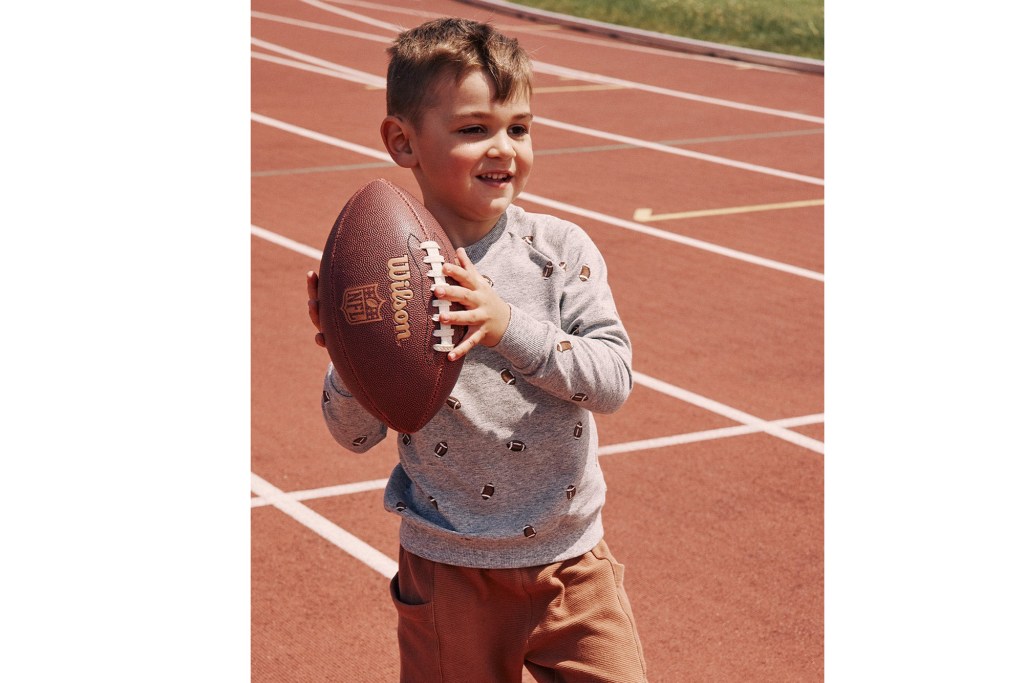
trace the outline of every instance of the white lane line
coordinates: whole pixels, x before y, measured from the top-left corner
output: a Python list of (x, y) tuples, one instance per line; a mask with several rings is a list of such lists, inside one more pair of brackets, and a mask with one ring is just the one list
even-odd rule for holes
[(727, 405), (641, 373), (634, 370), (634, 382), (740, 423), (756, 428), (778, 438), (822, 454), (824, 453), (824, 443), (820, 441), (749, 414)]
[[(330, 0), (331, 4), (353, 7), (360, 7), (365, 9), (378, 10), (394, 14), (402, 14), (420, 18), (417, 23), (431, 19), (450, 15), (430, 11), (413, 9), (402, 7), (397, 7), (392, 4), (384, 4), (369, 2), (358, 0)], [(421, 0), (415, 0), (418, 5)]]
[[(714, 429), (671, 436), (654, 438), (600, 447), (598, 451), (599, 455), (604, 456), (621, 453), (649, 450), (671, 446), (694, 443), (762, 432), (767, 431), (754, 424), (741, 425)], [(782, 428), (824, 423), (824, 413), (806, 416), (771, 421), (767, 423)]]
[(637, 82), (540, 62), (533, 62), (534, 70), (541, 73), (590, 82), (611, 85), (617, 85), (627, 88), (711, 105), (808, 122), (824, 124), (823, 117), (725, 100)]
[(673, 147), (658, 143), (554, 120), (544, 117), (536, 116), (532, 121), (576, 133), (627, 144), (656, 151), (709, 162), (717, 164), (816, 185), (824, 186), (824, 179), (790, 172), (685, 149), (677, 147)]
[(390, 156), (385, 152), (360, 145), (304, 128), (255, 113), (251, 113), (251, 120), (293, 134), (354, 152), (380, 160), (393, 162)]
[[(814, 271), (772, 260), (635, 222), (618, 218), (526, 192), (522, 192), (518, 198), (618, 227), (692, 247), (745, 262), (813, 280), (824, 282), (824, 274)], [(252, 120), (281, 130), (339, 147), (381, 160), (391, 161), (390, 156), (384, 152), (346, 141), (252, 112)]]
[[(511, 25), (506, 23), (494, 24), (503, 30), (510, 33), (539, 35), (557, 40), (597, 46), (607, 49), (654, 55), (664, 58), (692, 61), (708, 62), (731, 67), (737, 69), (751, 69), (792, 75), (793, 71), (789, 69), (701, 54), (684, 52), (626, 42), (588, 37), (574, 31), (568, 31), (558, 24), (539, 24), (535, 23)], [(343, 29), (261, 12), (253, 11), (252, 16), (315, 29), (325, 30), (355, 37), (363, 37), (378, 42), (391, 43), (393, 38)], [(441, 13), (397, 7), (392, 5), (352, 0), (331, 0), (334, 4), (378, 10), (419, 17), (423, 20), (448, 16)]]
[(371, 17), (353, 12), (316, 0), (299, 0), (301, 2), (326, 11), (366, 24), (397, 33), (413, 27), (404, 27), (400, 25), (371, 18)]
[[(599, 447), (597, 455), (601, 456), (642, 451), (758, 433), (763, 430), (751, 425), (739, 425), (674, 435), (627, 442)], [(308, 500), (339, 496), (385, 489), (388, 479), (380, 479), (295, 491), (283, 494), (297, 500)], [(771, 421), (774, 425), (781, 427), (792, 427), (824, 423), (825, 415), (821, 413)], [(251, 507), (255, 508), (273, 504), (269, 500), (258, 496), (251, 498)]]
[[(600, 139), (627, 144), (632, 146), (725, 166), (820, 186), (824, 186), (824, 179), (735, 160), (609, 132), (537, 116), (533, 120), (537, 123)], [(384, 88), (387, 82), (385, 78), (318, 58), (252, 37), (251, 44), (289, 56), (316, 66), (328, 69), (337, 69), (338, 73), (336, 77), (372, 87)], [(270, 56), (251, 53), (253, 57), (317, 73), (334, 76), (319, 69), (300, 66), (287, 60), (275, 59)]]
[(392, 36), (382, 36), (308, 21), (257, 11), (252, 11), (251, 16), (255, 18), (326, 32), (387, 44), (391, 44), (394, 40)]
[[(676, 386), (634, 370), (633, 374), (634, 382), (732, 420), (748, 427), (755, 431), (762, 431), (787, 441), (820, 453), (824, 453), (824, 446), (822, 442), (789, 430), (778, 422), (764, 420), (722, 403)], [(252, 234), (268, 239), (286, 248), (292, 249), (318, 260), (322, 259), (322, 251), (313, 248), (254, 225), (250, 227)]]
[(397, 573), (397, 562), (321, 515), (301, 503), (293, 497), (253, 473), (251, 473), (251, 491), (266, 500), (271, 505), (389, 579)]
[[(824, 124), (824, 117), (716, 98), (599, 74), (532, 60), (533, 68), (535, 72), (598, 84), (617, 85), (626, 88), (705, 104), (772, 116), (821, 124)], [(259, 18), (291, 24), (307, 28), (341, 34), (356, 38), (378, 42), (391, 43), (393, 39), (374, 35), (342, 29), (328, 25), (296, 20), (263, 13), (259, 13)], [(379, 21), (366, 16), (332, 7), (312, 0), (302, 1), (334, 13), (397, 33), (405, 28), (398, 25)]]
[(250, 54), (251, 58), (309, 72), (345, 80), (352, 80), (336, 70), (328, 68), (320, 67), (304, 62), (284, 58), (253, 51)]
[[(335, 70), (347, 80), (384, 89), (386, 85), (386, 78), (342, 65), (265, 41), (255, 38), (251, 38), (251, 44), (310, 64)], [(255, 57), (260, 53), (252, 53)], [(294, 66), (290, 61), (287, 65)]]
[[(608, 49), (655, 55), (664, 58), (693, 61), (709, 62), (742, 70), (753, 69), (793, 75), (792, 69), (702, 54), (679, 51), (661, 47), (655, 47), (605, 38), (590, 38), (580, 31), (576, 31), (554, 23), (538, 23), (532, 21), (528, 24), (522, 23), (513, 25), (503, 22), (494, 25), (506, 32), (518, 34), (533, 34), (553, 38), (557, 40), (598, 46)], [(354, 0), (330, 0), (335, 4), (383, 11), (420, 17), (424, 19), (440, 18), (446, 14), (396, 7), (392, 5)]]
[(545, 198), (526, 192), (521, 192), (519, 199), (626, 229), (632, 231), (710, 252), (741, 261), (821, 282), (825, 280), (824, 274), (814, 271), (743, 252), (636, 222), (618, 218), (558, 201)]
[[(602, 456), (642, 451), (758, 433), (762, 431), (758, 427), (750, 425), (740, 425), (627, 442), (599, 447), (597, 455)], [(290, 492), (284, 494), (296, 500), (308, 500), (332, 497), (385, 489), (388, 479), (379, 479)], [(775, 425), (781, 427), (792, 427), (824, 423), (825, 415), (821, 413), (771, 421)], [(255, 508), (273, 504), (268, 500), (258, 496), (251, 499), (251, 507)]]
[(251, 234), (299, 253), (310, 257), (318, 261), (322, 260), (322, 250), (319, 250), (284, 236), (251, 224)]
[[(386, 486), (388, 479), (371, 480), (347, 484), (336, 485), (314, 489), (296, 491), (285, 494), (296, 500), (307, 500), (346, 495), (382, 489)], [(272, 504), (270, 500), (260, 497), (251, 498), (251, 508), (259, 507)]]

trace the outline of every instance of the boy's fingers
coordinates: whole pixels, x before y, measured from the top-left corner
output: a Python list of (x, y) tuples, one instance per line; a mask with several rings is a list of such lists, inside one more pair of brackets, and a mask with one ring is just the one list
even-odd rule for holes
[(312, 300), (318, 299), (318, 276), (316, 272), (311, 270), (312, 271), (307, 271), (306, 277), (308, 298)]
[(308, 312), (311, 321), (319, 331), (320, 328), (318, 302), (315, 298), (308, 301)]
[(437, 298), (457, 302), (463, 304), (475, 304), (476, 302), (471, 299), (472, 291), (464, 287), (452, 285), (444, 285), (434, 289), (434, 294)]
[(458, 263), (454, 262), (448, 262), (444, 264), (443, 269), (444, 273), (464, 285), (473, 289), (479, 289), (485, 286), (486, 281), (480, 276), (473, 263), (469, 259), (464, 249), (460, 247), (456, 253)]
[(308, 314), (312, 324), (316, 327), (317, 331), (314, 338), (315, 343), (322, 348), (326, 348), (325, 336), (320, 332), (321, 328), (319, 317), (318, 284), (318, 274), (314, 271), (307, 271), (306, 275), (308, 300), (307, 304), (308, 310)]
[(477, 324), (483, 321), (483, 316), (480, 314), (479, 309), (468, 309), (470, 310), (452, 311), (446, 314), (442, 314), (440, 317), (441, 322), (448, 324), (452, 324), (461, 326), (466, 325), (472, 325)]
[(443, 267), (443, 271), (445, 275), (452, 278), (463, 285), (475, 287), (479, 278), (475, 276), (475, 272), (472, 272), (460, 266), (453, 263), (446, 263)]
[(483, 332), (479, 328), (472, 333), (466, 336), (448, 355), (449, 360), (454, 361), (465, 355), (478, 343), (483, 339)]

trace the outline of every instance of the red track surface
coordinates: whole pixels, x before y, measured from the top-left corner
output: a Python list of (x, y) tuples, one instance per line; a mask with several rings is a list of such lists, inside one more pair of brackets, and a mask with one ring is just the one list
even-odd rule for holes
[[(394, 561), (397, 556), (397, 518), (382, 510), (380, 486), (357, 492), (326, 492), (307, 498), (299, 492), (383, 479), (396, 463), (392, 438), (360, 457), (337, 447), (322, 424), (318, 398), (327, 355), (315, 345), (306, 312), (304, 273), (319, 263), (313, 254), (274, 240), (277, 235), (318, 251), (345, 199), (370, 178), (386, 177), (417, 193), (411, 174), (381, 160), (378, 124), (384, 113), (383, 91), (358, 73), (355, 82), (300, 68), (314, 59), (320, 71), (347, 67), (379, 79), (385, 73), (385, 43), (394, 33), (372, 21), (410, 26), (444, 13), (491, 21), (523, 41), (535, 61), (680, 92), (803, 115), (794, 117), (551, 75), (538, 69), (533, 112), (539, 117), (592, 130), (588, 133), (538, 123), (534, 128), (535, 166), (527, 193), (600, 214), (589, 218), (521, 198), (524, 209), (558, 214), (583, 226), (603, 251), (620, 311), (633, 340), (638, 385), (620, 413), (598, 418), (609, 492), (605, 518), (608, 543), (628, 568), (627, 582), (653, 681), (815, 681), (823, 679), (823, 209), (822, 205), (661, 219), (665, 214), (821, 200), (823, 77), (646, 49), (501, 16), (448, 0), (390, 3), (337, 2), (329, 5), (291, 0), (254, 0), (252, 80), (252, 222), (252, 309), (252, 470), (257, 494), (265, 483), (288, 494), (271, 503), (255, 494), (252, 512), (252, 677), (254, 681), (391, 681), (397, 678), (395, 615), (388, 598), (386, 569), (374, 569), (331, 540), (340, 527)], [(603, 137), (602, 132), (710, 155), (716, 159), (696, 159)], [(691, 238), (742, 253), (723, 255), (671, 237)], [(295, 510), (316, 512), (317, 524), (296, 520)], [(376, 40), (325, 30), (327, 26), (381, 37)], [(644, 223), (633, 217), (643, 207), (657, 219)], [(291, 61), (285, 65), (256, 57), (257, 53)], [(747, 424), (743, 431), (703, 432)], [(762, 168), (738, 168), (724, 159)], [(742, 254), (769, 260), (754, 264)]]

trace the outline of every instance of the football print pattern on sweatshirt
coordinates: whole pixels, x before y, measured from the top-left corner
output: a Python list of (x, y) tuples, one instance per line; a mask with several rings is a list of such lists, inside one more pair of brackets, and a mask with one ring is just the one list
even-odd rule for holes
[[(543, 280), (550, 280), (556, 267), (564, 271), (568, 268), (566, 261), (554, 262), (548, 259), (540, 269), (540, 274)], [(498, 498), (498, 489), (493, 481), (488, 481), (479, 488), (479, 500), (490, 501)], [(576, 484), (568, 484), (556, 490), (558, 496), (564, 496), (565, 504), (570, 504), (578, 492)], [(502, 444), (508, 452), (519, 453), (527, 450), (527, 445), (521, 440), (513, 439)], [(502, 368), (498, 374), (502, 383), (508, 386), (515, 386), (517, 382), (516, 375), (508, 368)], [(436, 443), (433, 449), (434, 456), (442, 460), (449, 454), (448, 441), (443, 440)], [(562, 339), (555, 344), (555, 351), (559, 354), (570, 352), (575, 348), (569, 339)], [(533, 539), (539, 534), (532, 524), (520, 522), (524, 539)], [(452, 394), (446, 401), (446, 406), (453, 411), (460, 411), (463, 407), (462, 401)], [(588, 282), (593, 274), (589, 265), (585, 264), (579, 269), (578, 277), (580, 282)], [(577, 440), (582, 438), (584, 430), (584, 422), (578, 421), (572, 425), (572, 439)], [(590, 400), (586, 392), (576, 392), (569, 398), (574, 402), (581, 403)], [(575, 322), (568, 333), (572, 336), (579, 336), (581, 329), (581, 322)], [(439, 510), (438, 500), (432, 495), (428, 495), (427, 500), (435, 510)], [(395, 506), (397, 511), (401, 513), (408, 509), (406, 502), (400, 501)], [(523, 242), (532, 247), (534, 242), (534, 235), (527, 235), (522, 237)], [(403, 434), (399, 437), (405, 445), (409, 445), (412, 439), (409, 434)], [(491, 288), (494, 284), (492, 279), (486, 275), (481, 275)], [(325, 403), (330, 400), (326, 391), (323, 398)], [(354, 442), (365, 441), (366, 437), (361, 437)]]

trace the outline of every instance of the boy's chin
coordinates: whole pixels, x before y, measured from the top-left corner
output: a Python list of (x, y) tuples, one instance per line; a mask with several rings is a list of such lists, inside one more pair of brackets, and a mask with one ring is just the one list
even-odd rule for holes
[(487, 219), (498, 220), (501, 216), (514, 201), (515, 197), (508, 197), (490, 203), (488, 212), (487, 213)]

